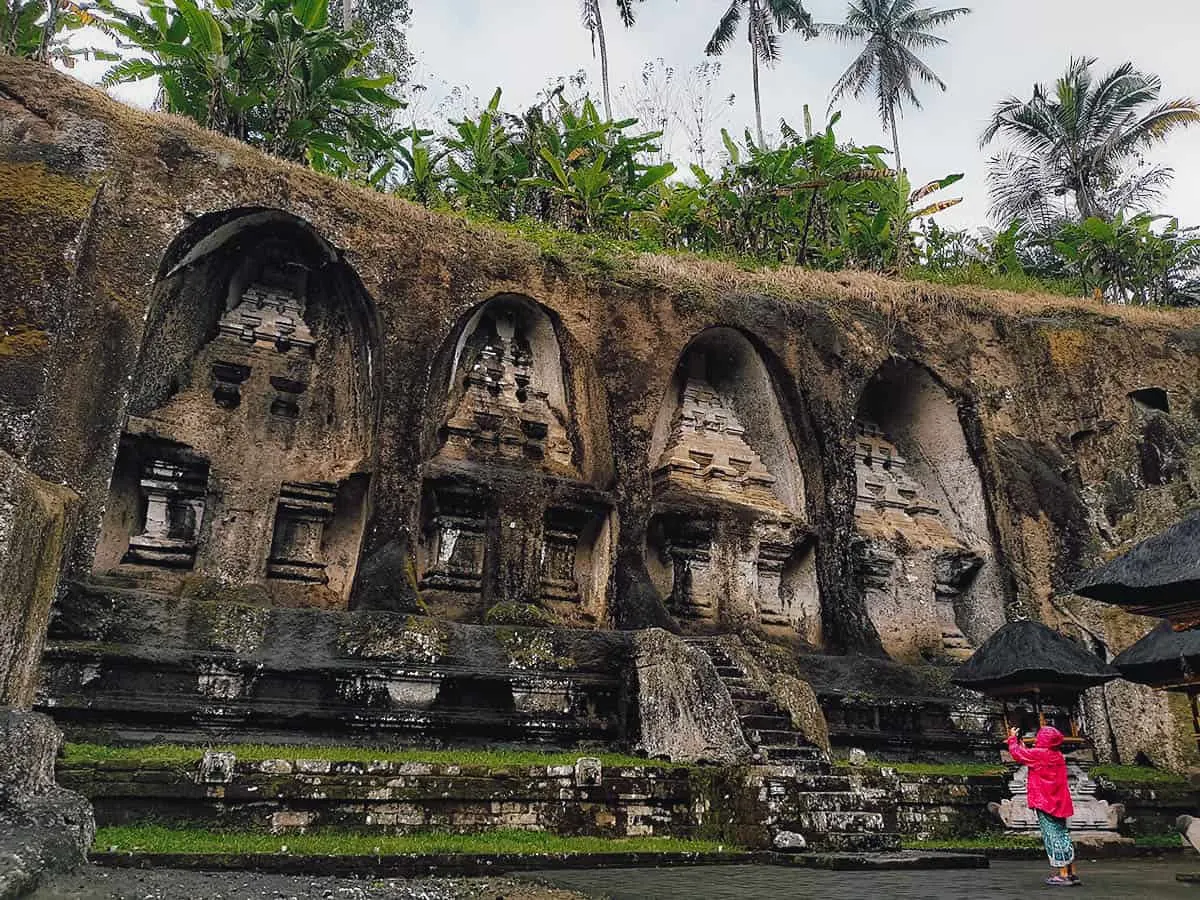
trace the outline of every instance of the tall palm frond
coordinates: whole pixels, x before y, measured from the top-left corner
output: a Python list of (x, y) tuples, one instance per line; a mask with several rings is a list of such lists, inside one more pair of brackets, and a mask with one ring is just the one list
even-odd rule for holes
[(861, 97), (873, 81), (881, 122), (891, 130), (897, 170), (902, 168), (896, 120), (897, 112), (906, 101), (915, 108), (922, 107), (915, 85), (919, 82), (946, 91), (946, 84), (915, 52), (946, 44), (946, 39), (932, 32), (971, 11), (964, 7), (942, 9), (918, 8), (914, 0), (851, 0), (843, 23), (827, 23), (815, 26), (819, 32), (846, 43), (864, 42), (864, 47), (835, 84), (831, 93), (831, 105), (845, 96)]
[[(1040, 161), (1036, 171), (992, 167), (993, 216), (1006, 217), (1028, 206), (1027, 202), (1014, 203), (1011, 198), (1022, 195), (1070, 199), (1080, 220), (1093, 217), (1108, 218), (1121, 211), (1138, 211), (1138, 205), (1153, 201), (1171, 177), (1168, 169), (1130, 172), (1143, 150), (1160, 142), (1176, 130), (1200, 122), (1200, 104), (1189, 97), (1160, 103), (1161, 80), (1155, 75), (1138, 71), (1131, 63), (1123, 63), (1097, 80), (1093, 68), (1097, 60), (1092, 57), (1071, 58), (1066, 71), (1053, 85), (1035, 84), (1030, 100), (1011, 96), (999, 102), (981, 136), (981, 147), (1003, 135), (1013, 148), (1012, 154)], [(1033, 175), (1040, 179), (1039, 185), (1003, 183), (1009, 179), (1025, 180)]]
[(780, 59), (779, 35), (788, 31), (799, 31), (806, 39), (816, 36), (817, 30), (810, 15), (800, 0), (731, 0), (730, 5), (723, 14), (706, 45), (705, 54), (711, 56), (721, 56), (734, 41), (738, 27), (744, 16), (747, 24), (747, 39), (751, 49), (752, 69), (757, 137), (759, 146), (764, 146), (759, 79), (759, 60), (769, 67)]

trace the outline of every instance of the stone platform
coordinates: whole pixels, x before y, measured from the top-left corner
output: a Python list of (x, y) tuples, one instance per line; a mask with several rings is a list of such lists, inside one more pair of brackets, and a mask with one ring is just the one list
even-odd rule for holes
[(463, 625), (384, 611), (343, 612), (243, 605), (167, 596), (95, 584), (75, 584), (57, 608), (44, 661), (39, 702), (72, 738), (108, 743), (152, 740), (369, 743), (506, 742), (567, 746), (616, 745), (627, 737), (623, 679), (630, 668), (628, 635), (616, 632)]
[(864, 852), (897, 849), (897, 806), (888, 788), (857, 773), (815, 773), (791, 766), (715, 767), (601, 766), (598, 760), (581, 759), (575, 766), (482, 766), (389, 762), (342, 762), (284, 758), (246, 762), (211, 754), (193, 765), (118, 762), (66, 764), (58, 770), (61, 781), (91, 798), (101, 826), (144, 823), (285, 834), (320, 829), (401, 834), (440, 831), (471, 833), (513, 828), (577, 836), (700, 838), (752, 849), (768, 849), (779, 832), (799, 833), (813, 850)]

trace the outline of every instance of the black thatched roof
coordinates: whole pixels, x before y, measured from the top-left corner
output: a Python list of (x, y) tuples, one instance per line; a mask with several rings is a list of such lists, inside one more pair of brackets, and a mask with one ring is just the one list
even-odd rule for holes
[(1057, 633), (1041, 623), (1030, 621), (1019, 621), (1007, 624), (994, 633), (950, 678), (955, 684), (983, 692), (1021, 686), (1038, 686), (1070, 690), (1080, 690), (1121, 677), (1120, 673), (1076, 642)]
[(1200, 629), (1174, 631), (1168, 622), (1164, 621), (1142, 639), (1116, 657), (1113, 664), (1127, 680), (1158, 687), (1186, 684), (1200, 679)]
[(1159, 534), (1144, 541), (1125, 553), (1085, 575), (1074, 587), (1074, 593), (1104, 602), (1121, 605), (1131, 611), (1159, 617), (1178, 616), (1185, 618), (1200, 609), (1200, 512), (1196, 512)]

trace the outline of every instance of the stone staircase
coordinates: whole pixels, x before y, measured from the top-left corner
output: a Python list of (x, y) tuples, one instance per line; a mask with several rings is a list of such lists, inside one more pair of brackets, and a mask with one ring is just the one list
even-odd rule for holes
[(792, 725), (789, 713), (774, 703), (766, 692), (755, 685), (737, 663), (728, 655), (715, 638), (687, 638), (687, 643), (705, 653), (712, 661), (720, 678), (730, 693), (746, 739), (755, 753), (757, 763), (800, 765), (818, 770), (828, 769), (821, 750), (810, 744)]
[(688, 643), (708, 655), (731, 696), (745, 735), (755, 755), (755, 762), (763, 765), (796, 767), (782, 776), (766, 775), (764, 786), (768, 800), (773, 831), (792, 831), (803, 836), (809, 848), (829, 852), (878, 852), (899, 850), (901, 836), (893, 830), (897, 812), (894, 793), (864, 783), (863, 774), (834, 772), (820, 749), (810, 744), (792, 725), (789, 713), (771, 700), (767, 692), (758, 687), (713, 637), (687, 638)]

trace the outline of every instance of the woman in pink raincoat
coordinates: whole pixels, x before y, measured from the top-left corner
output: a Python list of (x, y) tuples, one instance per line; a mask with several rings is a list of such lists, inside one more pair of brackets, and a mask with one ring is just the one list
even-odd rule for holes
[(1064, 741), (1063, 734), (1053, 727), (1043, 727), (1037, 732), (1034, 748), (1025, 748), (1019, 739), (1019, 729), (1010, 728), (1007, 748), (1015, 761), (1028, 767), (1028, 806), (1036, 811), (1045, 849), (1051, 865), (1059, 871), (1047, 879), (1047, 884), (1057, 886), (1071, 886), (1081, 884), (1074, 866), (1075, 853), (1067, 825), (1074, 812), (1070, 791), (1065, 757), (1058, 749)]

